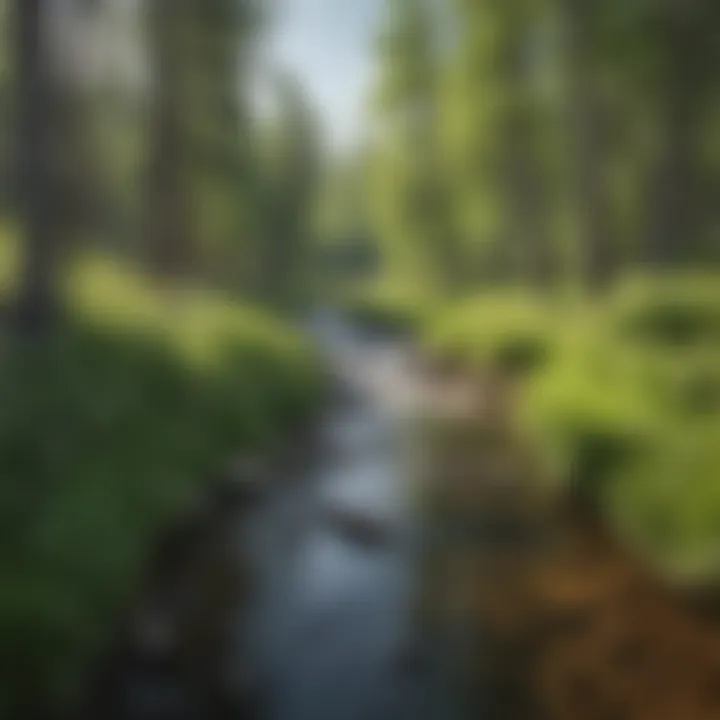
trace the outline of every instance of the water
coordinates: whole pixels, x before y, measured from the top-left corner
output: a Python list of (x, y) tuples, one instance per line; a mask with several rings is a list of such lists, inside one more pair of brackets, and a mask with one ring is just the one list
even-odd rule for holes
[[(409, 500), (408, 439), (405, 422), (408, 406), (408, 351), (400, 344), (371, 341), (332, 316), (314, 320), (312, 327), (342, 383), (353, 391), (353, 400), (328, 409), (324, 425), (329, 450), (314, 468), (299, 469), (295, 489), (283, 490), (256, 521), (254, 543), (261, 570), (261, 593), (251, 620), (251, 664), (271, 720), (383, 720), (451, 718), (452, 714), (431, 660), (411, 668), (401, 661), (413, 636), (409, 618), (414, 589), (418, 524)], [(378, 542), (367, 542), (342, 530), (342, 518), (371, 518)]]
[[(287, 720), (452, 720), (458, 716), (442, 683), (442, 653), (418, 649), (410, 616), (416, 590), (420, 524), (411, 502), (413, 433), (408, 431), (416, 397), (411, 349), (402, 342), (367, 336), (331, 313), (314, 317), (307, 326), (324, 354), (341, 392), (327, 408), (321, 429), (324, 436), (321, 456), (309, 466), (298, 467), (279, 484), (248, 525), (246, 519), (237, 527), (239, 557), (248, 551), (257, 570), (252, 607), (239, 606), (233, 632), (228, 633), (225, 686), (234, 698), (256, 697), (260, 719)], [(229, 716), (211, 708), (212, 701), (162, 663), (156, 668), (131, 662), (114, 681), (119, 684), (122, 709), (115, 716), (135, 720), (186, 720)], [(107, 695), (103, 704), (114, 703)]]

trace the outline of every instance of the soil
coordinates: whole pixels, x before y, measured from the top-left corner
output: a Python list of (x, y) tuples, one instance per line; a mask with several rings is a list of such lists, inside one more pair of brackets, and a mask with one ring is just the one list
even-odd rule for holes
[(479, 422), (472, 442), (467, 423), (448, 433), (435, 445), (435, 496), (430, 506), (435, 525), (458, 528), (469, 516), (478, 530), (474, 533), (447, 533), (434, 564), (444, 572), (443, 589), (426, 605), (424, 622), (460, 622), (471, 641), (465, 645), (458, 665), (471, 717), (516, 720), (713, 720), (720, 718), (720, 620), (712, 608), (700, 607), (652, 575), (594, 519), (574, 506), (540, 495), (533, 465), (509, 430), (503, 437), (494, 426), (491, 443)]

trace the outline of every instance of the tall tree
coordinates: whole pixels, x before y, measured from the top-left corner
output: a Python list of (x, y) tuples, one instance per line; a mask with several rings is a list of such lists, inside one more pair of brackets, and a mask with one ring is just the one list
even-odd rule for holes
[(190, 0), (192, 6), (193, 30), (188, 49), (192, 59), (192, 78), (193, 106), (187, 110), (190, 114), (194, 189), (198, 199), (197, 218), (202, 245), (201, 271), (206, 275), (227, 282), (245, 278), (247, 274), (241, 266), (250, 263), (252, 250), (250, 238), (255, 204), (251, 130), (249, 116), (247, 91), (249, 66), (255, 48), (254, 37), (261, 20), (260, 10), (255, 0)]
[(601, 288), (607, 285), (614, 273), (612, 211), (605, 174), (608, 149), (606, 143), (606, 109), (599, 89), (598, 68), (598, 46), (597, 35), (598, 15), (605, 10), (597, 0), (562, 0), (562, 10), (564, 23), (568, 129), (573, 195), (575, 206), (584, 277), (590, 287)]
[(646, 235), (646, 259), (655, 265), (670, 266), (698, 259), (703, 236), (709, 219), (709, 204), (712, 200), (706, 185), (706, 162), (703, 156), (702, 139), (708, 130), (708, 119), (720, 91), (717, 70), (720, 54), (717, 30), (720, 19), (720, 6), (711, 0), (691, 0), (685, 3), (669, 2), (645, 5), (636, 25), (639, 41), (646, 52), (645, 73), (640, 78), (650, 89), (660, 141), (649, 183)]
[(31, 0), (15, 4), (15, 38), (16, 128), (17, 196), (23, 244), (23, 264), (16, 310), (18, 326), (22, 331), (43, 331), (50, 327), (60, 308), (58, 285), (61, 261), (87, 226), (92, 184), (92, 149), (88, 142), (86, 104), (89, 85), (86, 70), (91, 63), (84, 40), (81, 22), (92, 18), (97, 6), (96, 0), (89, 0), (78, 7), (67, 1)]
[(150, 155), (148, 207), (148, 240), (153, 268), (163, 274), (224, 275), (229, 262), (240, 261), (234, 253), (242, 233), (242, 199), (248, 185), (247, 160), (249, 140), (246, 112), (243, 103), (243, 72), (249, 52), (251, 32), (257, 21), (255, 3), (249, 0), (150, 0), (149, 37), (154, 77), (150, 134)]
[(48, 7), (46, 0), (16, 0), (14, 7), (15, 35), (15, 80), (17, 92), (16, 105), (16, 167), (19, 217), (24, 241), (23, 268), (19, 296), (16, 309), (18, 325), (22, 331), (44, 331), (51, 323), (58, 310), (57, 285), (58, 240), (54, 215), (57, 209), (53, 192), (51, 135), (46, 132), (46, 124), (51, 116), (51, 77), (47, 62), (47, 48), (44, 44)]
[(150, 268), (158, 274), (172, 276), (187, 273), (197, 251), (197, 241), (189, 174), (187, 166), (189, 149), (189, 133), (187, 125), (187, 112), (190, 100), (187, 89), (188, 64), (189, 60), (184, 41), (190, 25), (187, 0), (150, 0), (147, 14), (149, 47), (152, 73), (148, 179), (147, 206), (148, 236), (147, 240)]
[(524, 278), (529, 281), (546, 281), (556, 263), (550, 235), (549, 218), (550, 194), (546, 175), (547, 109), (539, 88), (541, 71), (547, 64), (547, 49), (542, 46), (544, 24), (541, 3), (530, 0), (510, 0), (500, 3), (483, 0), (459, 0), (453, 4), (457, 17), (457, 52), (451, 68), (448, 120), (453, 132), (450, 141), (459, 211), (465, 235), (469, 237), (479, 259), (479, 276), (503, 280)]
[(624, 189), (634, 207), (632, 233), (640, 242), (639, 258), (656, 266), (672, 266), (698, 258), (709, 215), (708, 162), (703, 144), (708, 135), (719, 88), (715, 68), (720, 57), (715, 29), (720, 18), (717, 3), (707, 0), (683, 2), (643, 0), (631, 3), (565, 0), (559, 5), (565, 25), (569, 110), (576, 194), (591, 280), (600, 285), (610, 276), (622, 253), (618, 245), (617, 168), (622, 167), (626, 177), (632, 177), (633, 190)]
[(0, 211), (5, 211), (10, 203), (9, 187), (11, 183), (11, 163), (10, 156), (12, 128), (11, 129), (12, 115), (11, 109), (13, 102), (11, 80), (11, 68), (8, 48), (10, 44), (10, 32), (8, 12), (8, 2), (4, 0), (0, 3)]
[(298, 81), (290, 75), (280, 74), (276, 81), (278, 108), (277, 116), (270, 129), (265, 148), (263, 197), (265, 220), (259, 251), (261, 291), (267, 301), (281, 309), (291, 309), (302, 301), (308, 276), (308, 266), (313, 215), (316, 206), (321, 160), (321, 152), (318, 123)]
[(377, 230), (389, 267), (396, 276), (421, 284), (429, 291), (446, 291), (456, 285), (459, 268), (439, 125), (438, 103), (440, 75), (436, 26), (430, 3), (420, 0), (391, 0), (385, 24), (378, 40), (380, 74), (376, 96), (376, 145), (373, 151), (375, 166), (372, 181)]

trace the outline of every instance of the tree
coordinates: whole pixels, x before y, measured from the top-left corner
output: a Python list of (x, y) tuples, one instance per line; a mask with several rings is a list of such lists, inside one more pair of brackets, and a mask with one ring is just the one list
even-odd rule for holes
[(11, 179), (12, 170), (11, 166), (12, 104), (11, 64), (8, 49), (10, 34), (8, 19), (8, 3), (4, 0), (0, 4), (0, 210), (6, 210), (11, 200), (8, 189), (11, 184)]
[(58, 311), (57, 286), (58, 239), (54, 215), (57, 209), (53, 192), (51, 135), (44, 130), (50, 116), (51, 82), (49, 69), (43, 61), (46, 51), (43, 42), (48, 6), (46, 0), (16, 0), (14, 7), (15, 33), (15, 79), (17, 91), (16, 142), (16, 164), (19, 218), (24, 240), (23, 267), (19, 296), (16, 309), (18, 327), (23, 331), (46, 331)]
[(720, 61), (720, 45), (717, 38), (720, 9), (713, 0), (692, 0), (686, 3), (660, 3), (641, 6), (644, 11), (636, 20), (636, 35), (640, 35), (647, 55), (640, 78), (650, 89), (651, 104), (655, 110), (660, 142), (649, 180), (647, 219), (645, 234), (645, 257), (652, 264), (666, 267), (702, 258), (701, 245), (710, 216), (709, 203), (713, 201), (706, 184), (707, 169), (703, 154), (702, 139), (709, 130), (708, 120), (718, 96), (717, 66)]
[(708, 165), (702, 143), (708, 135), (718, 88), (715, 69), (720, 56), (715, 30), (720, 19), (717, 3), (707, 0), (692, 0), (686, 3), (644, 0), (628, 4), (565, 0), (559, 5), (565, 25), (567, 78), (574, 182), (590, 279), (595, 285), (605, 285), (622, 253), (617, 242), (619, 211), (616, 189), (611, 183), (618, 181), (617, 168), (632, 176), (632, 185), (641, 190), (631, 193), (635, 221), (627, 240), (642, 246), (634, 256), (655, 266), (671, 266), (698, 259), (709, 216)]
[(150, 267), (157, 275), (174, 276), (187, 273), (194, 259), (198, 244), (194, 219), (194, 208), (187, 165), (190, 141), (186, 115), (189, 103), (187, 88), (188, 65), (189, 61), (183, 41), (190, 24), (187, 1), (173, 0), (149, 0), (147, 15), (152, 77), (151, 98), (147, 208), (147, 241)]
[(16, 163), (19, 218), (23, 240), (23, 264), (16, 310), (17, 325), (21, 332), (46, 332), (60, 311), (59, 283), (62, 261), (88, 227), (92, 203), (93, 171), (93, 150), (88, 138), (87, 111), (88, 85), (84, 72), (91, 59), (86, 56), (79, 25), (81, 19), (92, 18), (97, 6), (96, 0), (88, 0), (79, 7), (67, 2), (50, 3), (46, 0), (32, 0), (15, 4), (16, 41), (15, 46), (16, 120)]
[(604, 288), (614, 276), (615, 264), (612, 256), (613, 232), (611, 221), (613, 212), (607, 192), (605, 172), (608, 150), (605, 134), (606, 109), (598, 87), (597, 64), (598, 42), (595, 32), (598, 14), (604, 10), (597, 1), (563, 0), (562, 6), (565, 34), (565, 63), (567, 83), (567, 103), (568, 131), (571, 165), (571, 185), (574, 189), (573, 200), (575, 204), (584, 277), (591, 288)]
[(148, 209), (148, 242), (152, 265), (160, 274), (179, 275), (193, 274), (208, 277), (227, 276), (228, 266), (243, 259), (237, 251), (242, 233), (243, 197), (247, 197), (249, 133), (243, 95), (244, 69), (250, 47), (251, 30), (257, 25), (257, 14), (252, 0), (150, 0), (149, 39), (154, 75), (151, 116)]
[(317, 121), (298, 81), (289, 74), (279, 74), (276, 79), (278, 107), (277, 117), (271, 127), (266, 142), (264, 165), (263, 199), (265, 211), (264, 230), (259, 248), (261, 295), (270, 303), (284, 310), (290, 309), (303, 299), (303, 286), (307, 277), (313, 214), (315, 210), (321, 163), (321, 151)]
[(460, 0), (454, 4), (457, 20), (457, 50), (451, 66), (447, 115), (451, 133), (449, 139), (460, 222), (480, 264), (474, 279), (547, 281), (556, 269), (556, 252), (551, 239), (550, 216), (551, 193), (548, 181), (547, 153), (548, 103), (539, 88), (548, 62), (547, 40), (541, 34), (547, 24), (542, 4), (528, 0), (510, 0), (502, 2)]
[(252, 262), (251, 234), (256, 204), (252, 130), (249, 118), (247, 91), (248, 69), (255, 46), (253, 39), (263, 17), (254, 0), (192, 0), (193, 30), (188, 49), (192, 58), (192, 106), (186, 110), (190, 113), (194, 191), (197, 196), (197, 221), (202, 240), (201, 270), (204, 274), (221, 282), (232, 283), (248, 277), (244, 267)]
[(457, 284), (459, 269), (458, 249), (453, 229), (451, 205), (439, 125), (439, 92), (440, 70), (434, 19), (430, 5), (423, 0), (393, 0), (390, 4), (385, 26), (378, 40), (380, 74), (376, 96), (376, 143), (372, 151), (374, 166), (371, 177), (373, 192), (377, 232), (384, 256), (394, 277), (418, 284), (431, 292), (446, 292)]

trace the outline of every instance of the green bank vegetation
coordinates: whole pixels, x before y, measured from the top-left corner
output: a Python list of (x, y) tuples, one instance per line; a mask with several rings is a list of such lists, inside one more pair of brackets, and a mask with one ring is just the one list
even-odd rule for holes
[(484, 368), (503, 375), (511, 374), (521, 386), (519, 416), (546, 465), (539, 473), (552, 487), (600, 513), (632, 546), (669, 578), (691, 585), (714, 585), (720, 578), (718, 559), (720, 436), (720, 288), (718, 278), (706, 274), (628, 280), (602, 300), (572, 303), (553, 301), (532, 294), (479, 297), (442, 311), (429, 325), (425, 341), (433, 351), (456, 358), (466, 367)]
[(0, 1), (0, 151), (0, 217), (5, 224), (0, 244), (0, 528), (3, 540), (0, 561), (0, 715), (4, 717), (63, 717), (82, 693), (97, 653), (107, 649), (158, 535), (200, 497), (210, 475), (234, 457), (265, 452), (305, 419), (319, 397), (319, 367), (312, 351), (287, 320), (292, 311), (301, 310), (315, 171), (319, 158), (313, 115), (302, 90), (282, 68), (264, 82), (277, 103), (263, 122), (251, 111), (251, 77), (259, 49), (257, 39), (271, 17), (250, 0), (144, 1), (137, 3), (54, 3)]
[[(19, 703), (35, 697), (44, 708), (59, 708), (81, 688), (93, 656), (105, 646), (159, 534), (200, 495), (211, 475), (230, 459), (269, 450), (310, 413), (317, 400), (320, 382), (316, 360), (304, 340), (270, 315), (208, 291), (175, 289), (170, 293), (159, 289), (138, 272), (110, 258), (85, 256), (68, 272), (69, 310), (60, 335), (26, 346), (4, 340), (0, 355), (2, 406), (0, 429), (0, 474), (3, 483), (0, 529), (3, 538), (0, 565), (0, 632), (3, 638), (2, 661), (4, 679), (9, 680), (3, 699), (8, 713)], [(1, 245), (4, 260), (13, 254), (12, 244), (7, 238)]]

